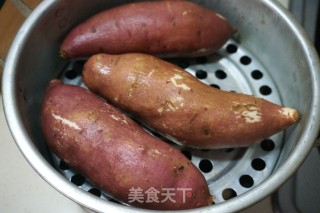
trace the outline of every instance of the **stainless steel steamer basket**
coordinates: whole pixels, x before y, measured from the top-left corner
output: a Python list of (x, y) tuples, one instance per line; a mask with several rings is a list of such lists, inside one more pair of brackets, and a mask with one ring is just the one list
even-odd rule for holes
[[(205, 176), (211, 192), (217, 196), (215, 205), (183, 212), (234, 212), (248, 207), (268, 196), (283, 184), (298, 168), (302, 164), (318, 137), (320, 117), (319, 104), (319, 62), (317, 53), (303, 30), (297, 23), (289, 12), (276, 2), (259, 0), (199, 0), (195, 2), (220, 12), (238, 29), (238, 33), (224, 45), (218, 53), (211, 56), (187, 60), (172, 60), (203, 81), (221, 89), (253, 94), (277, 103), (298, 109), (302, 115), (301, 120), (298, 124), (255, 145), (246, 149), (220, 150), (182, 150), (202, 172)], [(59, 77), (67, 83), (81, 85), (81, 77), (76, 69), (81, 70), (81, 62), (67, 62), (60, 60), (58, 52), (61, 41), (71, 28), (94, 13), (127, 1), (105, 0), (77, 1), (48, 0), (42, 2), (27, 19), (17, 34), (6, 60), (2, 84), (5, 115), (9, 126), (17, 145), (26, 159), (39, 175), (62, 194), (83, 206), (97, 212), (152, 212), (108, 201), (110, 197), (99, 190), (99, 197), (87, 192), (92, 186), (85, 181), (72, 181), (78, 174), (62, 165), (62, 161), (54, 156), (46, 147), (39, 124), (39, 110), (45, 87), (51, 79)]]

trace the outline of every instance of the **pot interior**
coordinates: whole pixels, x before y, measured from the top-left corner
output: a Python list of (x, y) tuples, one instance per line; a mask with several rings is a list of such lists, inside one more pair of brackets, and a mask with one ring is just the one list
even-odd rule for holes
[[(216, 150), (200, 150), (182, 149), (183, 153), (195, 164), (206, 177), (211, 193), (216, 195), (215, 204), (220, 204), (208, 208), (225, 208), (228, 202), (230, 209), (238, 210), (244, 208), (265, 197), (288, 179), (302, 162), (310, 150), (318, 131), (319, 111), (317, 104), (319, 96), (318, 71), (319, 66), (315, 51), (302, 30), (295, 22), (290, 14), (275, 3), (255, 0), (222, 1), (214, 0), (198, 0), (197, 3), (213, 9), (225, 16), (239, 32), (225, 44), (217, 54), (193, 59), (169, 59), (170, 62), (177, 64), (193, 74), (206, 83), (224, 90), (252, 94), (282, 105), (298, 109), (301, 114), (301, 119), (299, 123), (249, 148)], [(57, 0), (44, 3), (31, 15), (18, 34), (9, 56), (5, 70), (3, 87), (5, 105), (9, 126), (11, 122), (11, 113), (17, 112), (16, 118), (18, 126), (11, 124), (11, 132), (15, 135), (14, 128), (23, 129), (28, 140), (16, 142), (27, 159), (29, 155), (20, 147), (29, 146), (39, 152), (39, 160), (46, 160), (49, 164), (49, 171), (54, 170), (59, 172), (62, 179), (66, 179), (87, 194), (87, 191), (97, 196), (90, 199), (114, 200), (108, 194), (93, 186), (80, 175), (69, 168), (48, 149), (43, 138), (39, 121), (40, 106), (45, 88), (51, 79), (58, 78), (69, 84), (82, 85), (81, 78), (81, 69), (85, 59), (74, 61), (64, 61), (59, 58), (59, 46), (70, 29), (97, 12), (126, 2), (128, 1), (103, 0), (79, 1), (73, 0), (67, 1)], [(231, 205), (231, 201), (241, 197), (245, 198), (245, 203)], [(76, 202), (98, 211), (95, 207), (73, 198)], [(283, 171), (283, 165), (292, 162), (296, 165), (290, 168), (284, 167), (287, 171)], [(258, 187), (263, 184), (269, 190), (261, 191)], [(260, 195), (254, 196), (254, 190), (260, 190)], [(40, 175), (48, 179), (41, 171), (35, 168)], [(9, 109), (9, 105), (14, 107), (15, 112)], [(28, 160), (31, 165), (36, 167), (33, 161)], [(269, 185), (276, 182), (276, 178), (280, 179), (277, 184)], [(57, 190), (66, 193), (62, 188)], [(263, 183), (271, 178), (270, 182)]]

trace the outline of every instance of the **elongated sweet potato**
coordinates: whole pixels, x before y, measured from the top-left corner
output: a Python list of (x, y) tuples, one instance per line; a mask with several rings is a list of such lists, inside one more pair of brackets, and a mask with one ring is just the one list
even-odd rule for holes
[(121, 200), (135, 206), (150, 209), (187, 209), (210, 205), (213, 198), (209, 193), (206, 181), (200, 172), (180, 151), (148, 133), (132, 120), (96, 95), (81, 87), (63, 84), (57, 80), (53, 80), (46, 91), (41, 114), (41, 121), (44, 135), (49, 146), (55, 153), (74, 169), (88, 178), (92, 183)]
[(276, 105), (263, 99), (248, 95), (223, 91), (209, 86), (203, 83), (189, 73), (179, 67), (158, 58), (144, 54), (130, 54), (116, 55), (98, 54), (90, 58), (85, 64), (83, 74), (83, 81), (89, 89), (99, 94), (120, 108), (131, 113), (152, 129), (156, 130), (183, 145), (198, 148), (212, 148), (241, 147), (250, 145), (274, 134), (297, 122), (300, 115), (296, 110)]
[(61, 45), (60, 54), (62, 58), (68, 58), (87, 57), (99, 53), (103, 53), (116, 54), (132, 52), (140, 52), (165, 56), (196, 56), (208, 54), (213, 52), (220, 48), (235, 31), (224, 17), (211, 10), (190, 2), (184, 1), (155, 1), (153, 2), (139, 2), (127, 4), (112, 8), (95, 15), (77, 26), (68, 34)]

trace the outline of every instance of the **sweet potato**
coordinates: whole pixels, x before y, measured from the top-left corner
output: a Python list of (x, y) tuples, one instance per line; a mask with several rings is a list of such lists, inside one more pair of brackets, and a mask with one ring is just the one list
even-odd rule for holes
[(235, 31), (228, 22), (227, 19), (211, 10), (191, 2), (183, 1), (155, 1), (153, 2), (138, 2), (121, 5), (104, 11), (95, 15), (72, 29), (62, 43), (60, 50), (60, 54), (62, 58), (70, 58), (87, 57), (99, 53), (119, 54), (131, 52), (139, 52), (160, 55), (167, 57), (171, 56), (198, 56), (208, 54), (213, 52), (220, 48)]
[[(211, 204), (213, 197), (209, 192), (206, 181), (201, 173), (179, 150), (148, 133), (131, 119), (96, 95), (81, 87), (63, 84), (57, 80), (53, 80), (49, 85), (44, 98), (41, 115), (41, 123), (46, 141), (51, 149), (71, 167), (89, 179), (92, 183), (126, 203), (143, 208), (168, 210), (197, 208)], [(148, 193), (153, 192), (153, 201)], [(165, 198), (171, 193), (170, 200)]]
[(211, 87), (200, 81), (194, 76), (177, 66), (150, 55), (134, 53), (118, 55), (98, 54), (93, 56), (85, 63), (83, 73), (83, 81), (89, 89), (105, 98), (116, 106), (130, 113), (147, 126), (183, 145), (196, 148), (220, 148), (248, 146), (280, 131), (297, 122), (299, 118), (299, 114), (297, 110), (280, 106), (254, 96), (224, 91)]

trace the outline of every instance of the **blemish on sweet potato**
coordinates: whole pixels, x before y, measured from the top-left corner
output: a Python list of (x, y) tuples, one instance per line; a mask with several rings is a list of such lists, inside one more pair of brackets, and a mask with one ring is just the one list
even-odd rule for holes
[(167, 9), (169, 13), (172, 13), (172, 10), (171, 3), (168, 1), (166, 5)]
[(120, 119), (120, 118), (114, 115), (110, 115), (112, 119), (116, 120), (117, 121), (121, 120)]
[(158, 108), (157, 110), (159, 113), (161, 115), (163, 111), (163, 107)]
[(240, 118), (240, 117), (244, 118), (246, 123), (253, 123), (260, 122), (262, 119), (262, 114), (255, 104), (246, 103), (242, 103), (234, 102), (233, 106), (232, 104), (232, 109), (236, 115), (236, 118)]
[(187, 15), (187, 14), (192, 12), (192, 10), (186, 10), (182, 12), (181, 15), (183, 16)]
[(64, 50), (60, 50), (59, 53), (60, 58), (64, 60), (70, 59), (69, 58), (68, 53)]
[(174, 76), (170, 78), (170, 80), (175, 86), (183, 89), (184, 90), (190, 90), (191, 88), (185, 84), (183, 83), (180, 84), (176, 81), (178, 80), (182, 80), (183, 78), (183, 76), (178, 74), (175, 74)]
[(81, 128), (74, 122), (62, 117), (62, 116), (54, 114), (53, 112), (52, 115), (54, 118), (55, 119), (59, 121), (64, 125), (66, 125), (77, 130), (81, 130)]
[(204, 134), (208, 137), (211, 137), (212, 135), (211, 130), (210, 132), (210, 128), (206, 127), (204, 127), (203, 130)]
[(222, 19), (222, 20), (227, 21), (227, 19), (225, 17), (218, 13), (216, 13), (216, 17), (217, 16)]
[(89, 112), (87, 116), (87, 117), (91, 122), (96, 123), (99, 119), (95, 113), (93, 112)]
[(138, 87), (138, 83), (140, 76), (139, 75), (135, 75), (134, 78), (134, 80), (129, 89), (128, 93), (128, 97), (132, 98), (130, 97), (132, 97), (133, 90), (137, 88)]
[(201, 30), (198, 30), (197, 32), (197, 36), (198, 38), (201, 37)]
[(178, 174), (184, 170), (184, 166), (182, 165), (178, 166), (174, 168), (174, 173), (177, 174)]
[(117, 56), (119, 57), (115, 57), (111, 59), (111, 64), (114, 64), (112, 65), (116, 67), (117, 66), (119, 61), (121, 58), (121, 56)]
[(149, 151), (149, 155), (153, 157), (151, 158), (157, 158), (161, 156), (162, 154), (163, 153), (159, 152), (160, 151), (156, 149), (152, 149)]
[(94, 33), (98, 32), (97, 31), (96, 26), (94, 24), (91, 28), (91, 32)]
[(175, 16), (173, 16), (170, 21), (170, 22), (173, 28), (174, 27), (176, 26), (176, 20)]
[(295, 121), (299, 119), (299, 115), (297, 111), (297, 110), (291, 108), (285, 107), (280, 110), (279, 111), (281, 114), (287, 117), (293, 119), (291, 120), (295, 120)]
[(243, 111), (241, 115), (244, 119), (245, 117), (245, 122), (248, 123), (253, 123), (260, 122), (262, 119), (262, 115), (259, 111), (255, 110), (256, 111)]
[(162, 153), (160, 152), (156, 149), (152, 151), (155, 152), (153, 153), (160, 155)]
[(151, 77), (152, 75), (155, 71), (154, 68), (153, 71), (152, 69), (148, 75), (148, 77)]
[(176, 111), (176, 107), (177, 108), (171, 100), (166, 100), (164, 104), (167, 108), (166, 111)]
[(145, 147), (139, 147), (138, 150), (141, 151), (145, 151)]
[(251, 111), (257, 109), (256, 105), (256, 101), (255, 104), (247, 103), (243, 103), (233, 102), (232, 109), (234, 111)]
[(198, 115), (198, 113), (195, 113), (191, 118), (189, 121), (189, 125), (190, 124), (195, 120)]
[(131, 30), (128, 29), (126, 30), (129, 38), (133, 37), (132, 36), (132, 34)]

